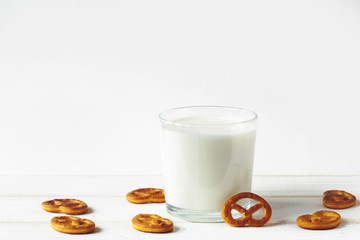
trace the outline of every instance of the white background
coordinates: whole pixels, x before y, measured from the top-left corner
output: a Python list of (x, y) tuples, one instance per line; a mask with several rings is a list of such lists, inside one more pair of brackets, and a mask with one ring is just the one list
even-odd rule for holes
[(88, 1), (36, 1), (0, 0), (0, 174), (161, 174), (158, 113), (169, 108), (191, 105), (226, 105), (251, 109), (259, 113), (259, 121), (254, 174), (360, 174), (360, 1), (350, 0), (322, 1), (318, 0), (300, 1), (277, 0), (269, 1), (170, 1), (120, 1), (116, 0)]

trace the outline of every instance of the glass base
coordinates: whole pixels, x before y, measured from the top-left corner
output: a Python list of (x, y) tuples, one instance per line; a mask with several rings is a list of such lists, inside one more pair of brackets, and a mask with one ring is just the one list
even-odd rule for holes
[[(167, 212), (173, 216), (192, 222), (224, 222), (221, 216), (221, 211), (214, 211), (194, 210), (178, 208), (167, 203), (166, 202), (166, 206)], [(232, 214), (234, 218), (241, 218), (242, 214), (236, 211), (232, 211)], [(250, 202), (248, 202), (244, 204), (240, 204), (246, 209), (250, 207)]]

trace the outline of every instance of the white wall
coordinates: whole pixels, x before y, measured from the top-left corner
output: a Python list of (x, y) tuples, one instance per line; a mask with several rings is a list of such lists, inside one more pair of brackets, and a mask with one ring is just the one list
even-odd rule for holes
[(254, 172), (260, 174), (360, 174), (360, 1), (343, 0), (325, 1), (316, 0), (298, 1), (277, 0), (271, 1), (173, 1), (169, 0), (157, 1), (142, 0), (134, 1), (105, 0), (99, 1), (69, 1), (1, 0), (0, 8), (0, 174), (145, 174), (149, 173), (160, 174), (159, 124), (157, 115), (160, 111), (177, 106), (212, 104), (242, 107), (254, 110), (259, 114), (259, 124)]

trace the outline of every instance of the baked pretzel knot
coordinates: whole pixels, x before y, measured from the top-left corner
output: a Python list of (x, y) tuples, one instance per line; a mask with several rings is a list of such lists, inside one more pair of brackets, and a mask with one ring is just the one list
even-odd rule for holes
[(160, 233), (169, 232), (173, 230), (173, 223), (170, 219), (163, 218), (158, 215), (152, 214), (137, 214), (132, 220), (132, 226), (137, 230), (145, 232), (158, 233)]
[[(271, 217), (272, 211), (270, 206), (264, 199), (257, 195), (249, 192), (244, 192), (236, 195), (230, 198), (223, 206), (221, 213), (223, 220), (230, 225), (236, 227), (243, 226), (247, 224), (251, 226), (261, 226), (267, 223)], [(254, 205), (247, 209), (244, 208), (236, 203), (240, 200), (240, 199), (249, 198), (258, 202)], [(263, 209), (263, 214), (262, 218), (258, 219), (253, 219), (252, 215), (261, 208)], [(234, 219), (231, 212), (233, 208), (235, 210), (242, 214), (242, 218), (238, 219)]]
[(331, 211), (318, 211), (311, 215), (303, 215), (298, 217), (296, 221), (297, 225), (302, 228), (309, 229), (317, 230), (318, 229), (329, 229), (334, 228), (339, 225), (341, 221), (341, 217), (338, 213)]
[(86, 219), (82, 219), (77, 217), (67, 216), (60, 216), (56, 217), (51, 218), (51, 227), (56, 230), (60, 232), (72, 234), (82, 234), (91, 232), (95, 230), (95, 224), (93, 221)]
[(80, 200), (74, 199), (56, 199), (52, 200), (49, 200), (42, 203), (42, 207), (45, 211), (52, 212), (62, 212), (66, 214), (73, 215), (81, 214), (86, 212), (88, 209), (88, 207), (86, 203)]
[(336, 209), (342, 209), (351, 207), (355, 205), (356, 201), (356, 197), (353, 195), (347, 192), (338, 190), (330, 190), (323, 193), (323, 205), (329, 208)]
[(138, 204), (151, 203), (164, 203), (165, 201), (164, 191), (163, 189), (153, 188), (139, 188), (141, 189), (134, 190), (128, 193), (127, 193), (126, 197), (129, 202)]

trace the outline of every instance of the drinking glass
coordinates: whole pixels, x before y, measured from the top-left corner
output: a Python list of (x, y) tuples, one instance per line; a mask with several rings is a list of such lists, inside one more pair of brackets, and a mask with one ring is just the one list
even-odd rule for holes
[[(166, 209), (172, 215), (193, 222), (221, 222), (221, 208), (228, 198), (238, 193), (251, 191), (253, 167), (254, 150), (256, 135), (256, 128), (257, 114), (251, 111), (239, 108), (218, 106), (193, 106), (170, 109), (159, 114), (162, 132), (162, 149), (163, 177), (165, 188)], [(246, 207), (250, 202), (241, 202), (242, 206)]]

